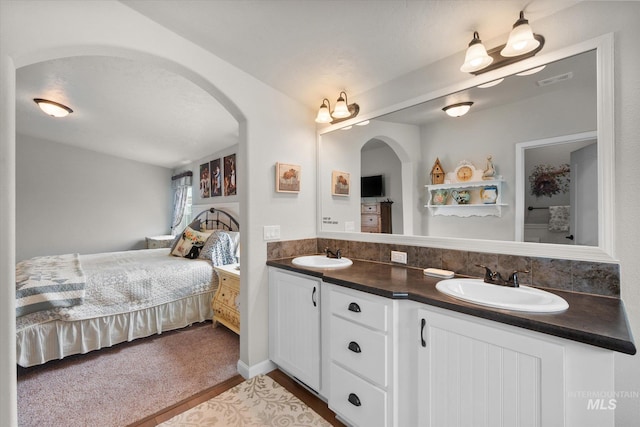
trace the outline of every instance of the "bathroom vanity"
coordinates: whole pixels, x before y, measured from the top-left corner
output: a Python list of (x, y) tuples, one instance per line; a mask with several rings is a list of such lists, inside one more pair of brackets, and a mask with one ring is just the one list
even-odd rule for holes
[(626, 323), (624, 308), (620, 300), (584, 294), (555, 291), (569, 302), (569, 309), (561, 313), (541, 314), (509, 311), (484, 307), (452, 298), (436, 290), (438, 279), (425, 276), (422, 269), (372, 262), (354, 260), (352, 266), (339, 269), (302, 268), (293, 264), (290, 259), (268, 260), (270, 295), (270, 357), (279, 367), (311, 388), (349, 425), (369, 426), (518, 425), (547, 426), (614, 426), (614, 411), (606, 409), (612, 403), (601, 395), (614, 390), (614, 351), (633, 354), (636, 350)]

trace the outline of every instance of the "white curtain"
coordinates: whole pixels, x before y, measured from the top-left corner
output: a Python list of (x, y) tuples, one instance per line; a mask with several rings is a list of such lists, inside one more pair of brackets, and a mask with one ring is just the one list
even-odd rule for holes
[(192, 177), (191, 172), (188, 172), (172, 177), (172, 186), (174, 189), (174, 199), (173, 206), (174, 206), (172, 219), (171, 234), (175, 235), (177, 227), (181, 224), (183, 217), (189, 188), (192, 184)]

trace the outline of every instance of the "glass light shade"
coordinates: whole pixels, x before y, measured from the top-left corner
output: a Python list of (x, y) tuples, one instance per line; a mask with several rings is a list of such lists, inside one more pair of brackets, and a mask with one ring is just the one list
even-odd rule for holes
[(489, 88), (497, 85), (504, 81), (504, 78), (500, 78), (477, 86), (479, 88)]
[(42, 111), (48, 115), (59, 118), (65, 117), (74, 111), (62, 104), (56, 102), (38, 98), (34, 99)]
[(347, 104), (344, 97), (343, 97), (341, 92), (340, 96), (337, 101), (333, 112), (331, 115), (335, 118), (345, 118), (350, 116), (351, 114), (349, 111)]
[(539, 41), (535, 39), (531, 28), (524, 16), (523, 12), (520, 12), (520, 18), (515, 24), (509, 36), (507, 43), (500, 53), (503, 57), (512, 57), (521, 55), (532, 51), (538, 47), (540, 43)]
[(454, 104), (443, 108), (446, 114), (452, 117), (459, 117), (465, 115), (470, 109), (474, 102), (461, 102), (463, 103)]
[(477, 71), (482, 69), (488, 66), (493, 62), (493, 58), (489, 56), (483, 44), (479, 41), (470, 45), (466, 51), (465, 60), (463, 64), (460, 69), (460, 71), (469, 73)]
[(320, 107), (318, 111), (318, 113), (316, 117), (315, 122), (320, 123), (329, 123), (333, 120), (329, 111), (329, 107), (325, 104), (323, 103)]
[(543, 70), (546, 66), (547, 65), (543, 65), (532, 69), (521, 72), (516, 74), (518, 76), (524, 76), (531, 75)]

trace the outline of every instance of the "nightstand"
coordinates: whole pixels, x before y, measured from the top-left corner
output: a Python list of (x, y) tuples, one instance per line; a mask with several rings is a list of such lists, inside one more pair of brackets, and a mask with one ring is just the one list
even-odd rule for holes
[(213, 320), (213, 325), (215, 328), (219, 322), (239, 335), (240, 329), (239, 297), (240, 289), (240, 275), (239, 264), (230, 264), (228, 265), (214, 267), (219, 279), (219, 283), (218, 288), (212, 299), (211, 305), (214, 313)]
[(176, 236), (168, 235), (160, 235), (158, 236), (146, 237), (147, 247), (149, 249), (166, 248), (170, 248)]

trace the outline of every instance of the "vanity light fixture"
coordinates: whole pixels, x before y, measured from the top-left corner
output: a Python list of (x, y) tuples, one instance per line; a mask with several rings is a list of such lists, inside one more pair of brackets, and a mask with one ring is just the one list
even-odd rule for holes
[(478, 32), (474, 31), (472, 40), (469, 44), (466, 53), (464, 62), (460, 69), (463, 72), (471, 73), (485, 68), (491, 64), (494, 59), (490, 56), (488, 54), (486, 49), (479, 38)]
[(451, 117), (459, 117), (465, 115), (470, 109), (474, 102), (469, 101), (467, 102), (463, 102), (450, 105), (443, 108), (442, 109), (445, 113)]
[(51, 116), (59, 118), (64, 117), (68, 115), (74, 111), (72, 109), (62, 104), (52, 101), (40, 98), (34, 98), (34, 102), (36, 102), (42, 111)]
[(534, 38), (533, 32), (529, 24), (527, 19), (524, 18), (524, 12), (520, 10), (519, 18), (514, 24), (506, 45), (500, 52), (503, 57), (510, 57), (519, 56), (530, 52), (536, 49), (540, 45), (540, 41)]
[(333, 124), (356, 117), (359, 112), (359, 107), (357, 103), (348, 104), (346, 92), (341, 91), (338, 98), (333, 112), (330, 112), (330, 103), (328, 99), (324, 97), (315, 120), (318, 123), (331, 123)]
[[(514, 25), (506, 44), (491, 49), (487, 51), (486, 50), (479, 39), (478, 33), (474, 31), (474, 36), (467, 49), (464, 62), (460, 69), (463, 72), (467, 72), (476, 75), (496, 69), (517, 62), (535, 55), (543, 48), (545, 40), (543, 36), (533, 33), (527, 19), (524, 18), (524, 12), (521, 11), (518, 19)], [(485, 53), (491, 60), (484, 58)]]

